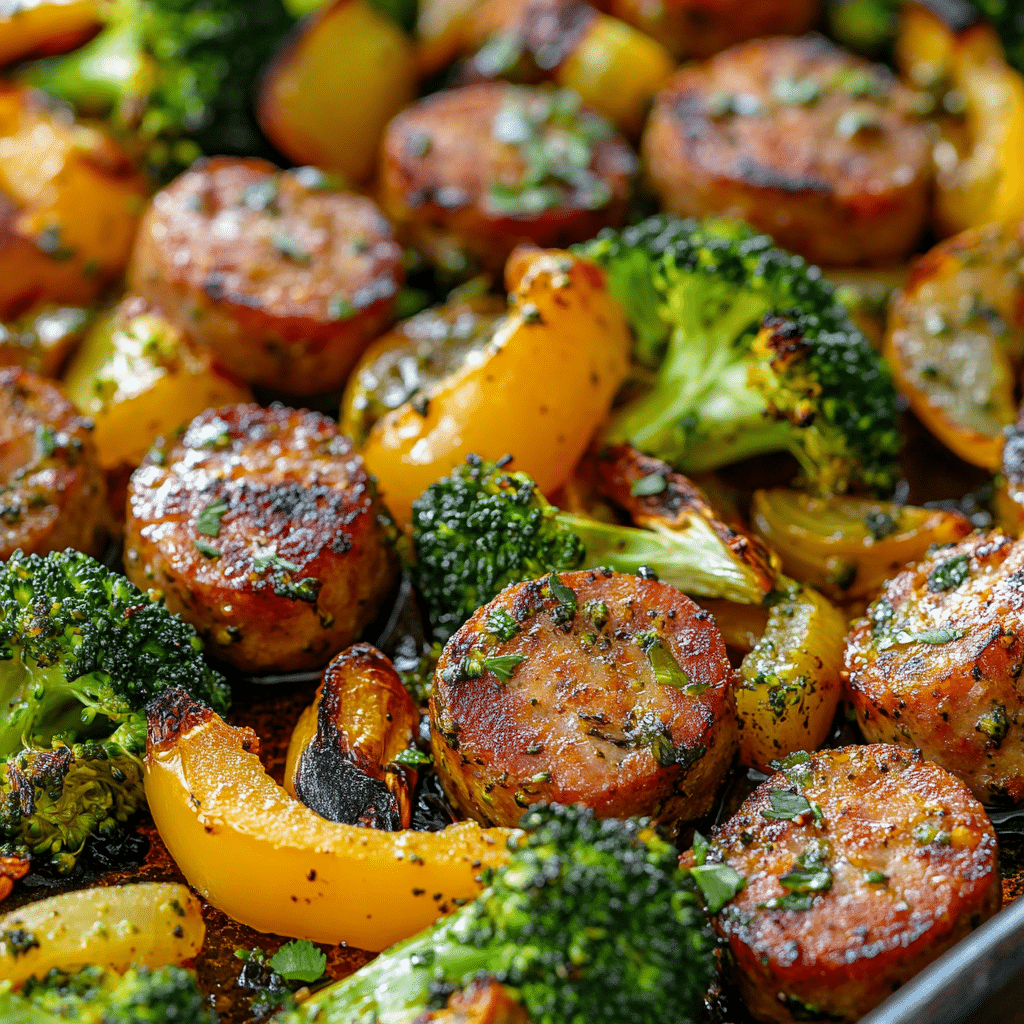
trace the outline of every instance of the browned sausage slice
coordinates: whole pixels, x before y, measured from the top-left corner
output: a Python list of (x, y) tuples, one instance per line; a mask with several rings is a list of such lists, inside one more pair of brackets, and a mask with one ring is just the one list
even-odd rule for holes
[(152, 452), (134, 474), (129, 487), (125, 561), (127, 575), (142, 588), (159, 588), (169, 607), (195, 626), (212, 654), (250, 672), (287, 671), (317, 667), (354, 640), (376, 614), (395, 577), (396, 559), (389, 535), (390, 524), (361, 460), (334, 422), (317, 413), (242, 404), (209, 411), (194, 419), (182, 437), (169, 448)]
[(105, 486), (91, 434), (91, 423), (81, 417), (56, 384), (25, 369), (0, 369), (0, 559), (7, 559), (18, 547), (27, 553), (41, 554), (70, 547), (98, 557), (105, 537)]
[(790, 758), (789, 767), (764, 782), (725, 825), (713, 831), (706, 864), (728, 865), (745, 883), (745, 888), (712, 916), (713, 926), (729, 944), (743, 998), (757, 1020), (772, 1022), (811, 1020), (855, 1021), (1001, 907), (1001, 891), (995, 834), (983, 810), (963, 784), (935, 764), (921, 762), (920, 752), (883, 744), (849, 747)]
[(708, 810), (735, 750), (736, 732), (730, 667), (720, 633), (711, 617), (675, 588), (659, 582), (603, 570), (566, 573), (510, 586), (452, 636), (439, 660), (431, 701), (431, 729), (435, 763), (446, 792), (456, 807), (482, 823), (515, 825), (526, 807), (538, 801), (587, 804), (602, 818), (649, 814), (672, 829)]
[(928, 212), (931, 169), (929, 139), (924, 127), (910, 116), (911, 98), (890, 73), (841, 51), (822, 37), (769, 38), (735, 46), (702, 64), (683, 67), (660, 93), (645, 132), (642, 149), (646, 169), (665, 208), (682, 216), (724, 215), (745, 220), (812, 262), (830, 265), (883, 264), (906, 256), (922, 231)]
[(581, 105), (577, 94), (493, 82), (437, 93), (407, 108), (391, 121), (383, 142), (381, 198), (386, 213), (431, 260), (451, 273), (464, 274), (476, 266), (499, 272), (516, 244), (532, 242), (543, 247), (561, 247), (593, 237), (602, 226), (622, 224), (637, 162), (633, 151), (604, 117)]
[(848, 636), (845, 660), (849, 691), (863, 733), (869, 740), (899, 743), (916, 748), (964, 780), (978, 798), (988, 803), (1020, 803), (1024, 798), (1024, 705), (1019, 682), (1024, 664), (1024, 543), (998, 534), (971, 536), (955, 546), (944, 547), (895, 577)]
[(143, 219), (129, 270), (130, 287), (164, 312), (199, 343), (211, 349), (224, 366), (246, 380), (297, 394), (311, 394), (339, 387), (367, 344), (387, 325), (403, 275), (402, 254), (390, 226), (371, 199), (337, 190), (330, 178), (311, 167), (282, 172), (263, 160), (217, 158), (198, 162), (156, 196)]

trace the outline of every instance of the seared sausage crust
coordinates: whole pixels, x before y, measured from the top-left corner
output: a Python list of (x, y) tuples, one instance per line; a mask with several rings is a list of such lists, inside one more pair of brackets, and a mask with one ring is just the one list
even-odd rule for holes
[(746, 220), (810, 261), (830, 265), (872, 265), (898, 260), (910, 251), (924, 227), (928, 209), (930, 174), (929, 140), (924, 128), (909, 116), (910, 96), (887, 72), (841, 51), (822, 37), (761, 39), (731, 48), (703, 64), (683, 67), (659, 94), (641, 145), (645, 168), (665, 208), (682, 216), (724, 215)]
[(403, 276), (401, 250), (388, 223), (370, 198), (334, 190), (328, 177), (310, 167), (282, 172), (264, 160), (216, 158), (198, 162), (156, 196), (142, 222), (129, 269), (130, 288), (160, 309), (230, 370), (246, 380), (301, 395), (339, 388), (367, 344), (387, 325)]
[(959, 781), (936, 765), (922, 762), (920, 752), (882, 744), (847, 747), (804, 756), (763, 783), (725, 825), (713, 831), (707, 862), (725, 862), (745, 880), (747, 886), (711, 919), (716, 931), (728, 941), (743, 998), (758, 1021), (785, 1022), (810, 1019), (855, 1021), (1001, 907), (996, 837), (983, 809)]
[(332, 421), (317, 413), (241, 404), (201, 414), (171, 448), (151, 453), (133, 476), (129, 487), (125, 561), (127, 576), (142, 588), (160, 588), (168, 606), (196, 627), (211, 654), (249, 672), (288, 671), (320, 666), (353, 640), (375, 616), (395, 577), (396, 558), (388, 537), (389, 522), (361, 460)]
[(27, 553), (41, 554), (70, 547), (98, 557), (101, 552), (105, 535), (105, 486), (91, 434), (91, 423), (81, 417), (56, 384), (24, 369), (0, 369), (0, 559), (5, 560), (19, 547)]
[(694, 0), (663, 0), (655, 5), (646, 0), (609, 0), (607, 8), (614, 16), (637, 27), (663, 44), (679, 59), (690, 57), (708, 57), (734, 44), (768, 34), (797, 35), (813, 27), (817, 14), (817, 0)]
[(525, 808), (538, 801), (587, 804), (602, 818), (647, 814), (673, 829), (708, 810), (735, 750), (736, 734), (730, 666), (714, 619), (672, 586), (606, 570), (570, 572), (510, 586), (469, 620), (450, 639), (439, 661), (430, 703), (432, 746), (440, 779), (453, 805), (483, 824), (516, 825)]
[(390, 122), (383, 141), (381, 199), (384, 209), (400, 228), (434, 262), (453, 273), (464, 273), (476, 266), (499, 272), (513, 248), (529, 241), (543, 247), (561, 247), (593, 237), (602, 226), (622, 224), (637, 162), (632, 150), (603, 117), (587, 107), (580, 109), (577, 94), (492, 82), (436, 93), (405, 109)]
[(954, 546), (945, 547), (895, 577), (848, 636), (845, 660), (850, 696), (866, 739), (919, 747), (926, 756), (962, 778), (978, 798), (988, 803), (1020, 803), (1024, 798), (1024, 704), (1020, 681), (1024, 658), (1024, 543), (996, 534), (972, 536)]

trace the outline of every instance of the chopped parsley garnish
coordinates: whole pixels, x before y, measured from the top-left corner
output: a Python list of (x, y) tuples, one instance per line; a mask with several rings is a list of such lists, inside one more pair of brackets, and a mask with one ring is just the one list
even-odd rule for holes
[(964, 552), (940, 563), (930, 572), (927, 581), (929, 590), (934, 593), (941, 593), (957, 588), (970, 577), (970, 556)]
[(316, 982), (323, 976), (327, 960), (326, 955), (309, 940), (300, 939), (285, 943), (267, 962), (269, 967), (287, 981), (300, 981), (306, 983)]
[(714, 914), (721, 910), (727, 903), (746, 887), (746, 880), (727, 864), (723, 863), (708, 864), (704, 863), (691, 868), (691, 873), (704, 898), (708, 912)]
[(219, 534), (221, 519), (228, 509), (228, 503), (222, 498), (217, 498), (200, 511), (196, 521), (196, 530), (207, 536), (216, 538)]
[(213, 559), (220, 558), (222, 554), (220, 549), (200, 539), (194, 539), (194, 545), (199, 552), (205, 557)]
[(657, 473), (653, 473), (635, 481), (632, 485), (630, 489), (631, 496), (638, 497), (643, 497), (656, 495), (665, 491), (668, 485), (664, 475)]

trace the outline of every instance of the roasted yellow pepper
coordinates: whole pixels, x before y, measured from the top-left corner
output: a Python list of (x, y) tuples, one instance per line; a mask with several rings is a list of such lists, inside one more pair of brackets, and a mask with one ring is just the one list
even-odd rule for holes
[(106, 470), (138, 466), (158, 435), (167, 435), (206, 409), (253, 400), (249, 389), (213, 365), (209, 353), (190, 347), (176, 328), (160, 316), (147, 310), (140, 299), (128, 299), (100, 318), (90, 330), (68, 368), (64, 380), (66, 393), (82, 414), (92, 417), (95, 424), (94, 439), (102, 467)]
[[(608, 292), (602, 270), (565, 252), (523, 247), (512, 254), (505, 269), (511, 308), (476, 354), (428, 392), (386, 414), (373, 425), (362, 454), (369, 469), (377, 476), (386, 503), (400, 525), (410, 522), (412, 501), (472, 452), (492, 461), (512, 453), (515, 469), (529, 473), (546, 495), (563, 486), (606, 414), (627, 369), (630, 337), (622, 308)], [(372, 347), (364, 357), (364, 365), (380, 354)], [(351, 415), (343, 408), (343, 421)]]
[(796, 491), (774, 489), (754, 492), (751, 514), (752, 524), (762, 539), (782, 558), (784, 570), (793, 578), (813, 586), (837, 600), (857, 602), (873, 598), (882, 584), (907, 563), (922, 559), (931, 546), (955, 543), (973, 530), (971, 522), (960, 513), (914, 507), (855, 497), (814, 498)]
[(936, 148), (937, 181), (936, 220), (941, 234), (950, 234), (987, 223), (1024, 217), (1024, 89), (1024, 78), (1006, 63), (1000, 42), (993, 28), (979, 22), (959, 34), (922, 4), (910, 3), (904, 8), (896, 57), (905, 76), (919, 88), (949, 87), (963, 107), (963, 130), (946, 130)]
[(481, 871), (504, 861), (510, 830), (482, 828), (468, 821), (437, 832), (390, 832), (329, 822), (290, 797), (266, 772), (258, 756), (258, 739), (250, 729), (232, 728), (210, 710), (191, 702), (182, 691), (174, 691), (150, 708), (146, 766), (146, 792), (153, 818), (168, 850), (192, 887), (229, 916), (258, 930), (378, 951), (424, 928), (442, 914), (479, 894)]
[[(75, 970), (90, 963), (121, 972), (133, 964), (155, 967), (193, 959), (202, 947), (205, 931), (200, 905), (184, 885), (173, 883), (141, 883), (123, 886), (91, 888), (43, 899), (0, 917), (0, 980), (19, 985), (31, 976), (44, 978), (51, 969)], [(36, 944), (26, 946), (26, 932)]]
[(72, 49), (89, 39), (104, 24), (106, 13), (103, 0), (20, 0), (0, 6), (0, 67), (28, 57), (58, 54)]
[(800, 750), (816, 750), (828, 736), (843, 690), (841, 674), (847, 626), (844, 616), (822, 596), (808, 587), (792, 586), (784, 597), (771, 607), (765, 631), (741, 663), (735, 703), (740, 726), (740, 763), (766, 770), (770, 761)]

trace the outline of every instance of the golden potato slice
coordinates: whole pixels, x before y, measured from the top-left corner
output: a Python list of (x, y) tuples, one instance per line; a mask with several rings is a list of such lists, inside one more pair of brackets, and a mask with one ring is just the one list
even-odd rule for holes
[(19, 0), (0, 7), (0, 67), (30, 57), (50, 56), (71, 50), (85, 42), (102, 27), (106, 19), (105, 6), (101, 0)]

